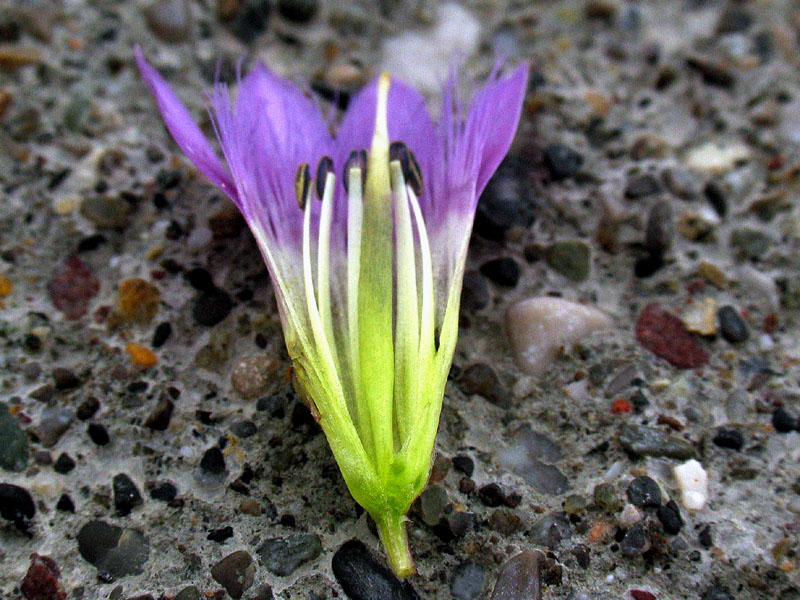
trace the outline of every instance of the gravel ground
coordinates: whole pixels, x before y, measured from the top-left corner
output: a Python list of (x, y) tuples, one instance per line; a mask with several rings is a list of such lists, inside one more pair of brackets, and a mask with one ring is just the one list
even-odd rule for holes
[[(800, 304), (800, 10), (793, 0), (480, 1), (441, 5), (423, 0), (344, 3), (320, 0), (162, 0), (156, 1), (0, 0), (0, 402), (0, 598), (38, 600), (71, 598), (422, 599), (798, 599), (800, 504), (800, 348), (797, 339)], [(233, 206), (187, 161), (172, 142), (132, 61), (138, 43), (209, 132), (204, 93), (218, 76), (229, 81), (258, 61), (310, 85), (324, 102), (345, 105), (351, 93), (385, 67), (434, 96), (444, 68), (458, 54), (466, 77), (483, 78), (498, 53), (532, 65), (523, 118), (512, 151), (481, 199), (468, 260), (459, 343), (445, 399), (431, 483), (412, 511), (409, 532), (419, 573), (403, 585), (386, 572), (373, 525), (349, 496), (322, 433), (292, 388), (273, 292), (256, 245)], [(707, 490), (684, 490), (686, 464), (708, 479)]]

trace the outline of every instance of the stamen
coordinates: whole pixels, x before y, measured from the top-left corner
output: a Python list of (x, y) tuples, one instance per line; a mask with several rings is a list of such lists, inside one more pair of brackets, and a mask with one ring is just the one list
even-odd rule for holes
[[(319, 223), (317, 269), (317, 295), (319, 311), (324, 330), (329, 342), (334, 359), (338, 364), (334, 340), (330, 299), (330, 279), (329, 274), (330, 252), (330, 239), (333, 209), (333, 199), (336, 178), (332, 171), (328, 171), (325, 176), (323, 190), (321, 195), (322, 205)], [(323, 164), (326, 158), (332, 163), (328, 157), (324, 157), (318, 169), (318, 173), (324, 173)], [(321, 187), (317, 178), (317, 190)]]
[(327, 183), (327, 176), (333, 173), (333, 161), (329, 156), (325, 155), (320, 160), (317, 167), (316, 176), (316, 193), (319, 200), (323, 199), (324, 194)]
[(350, 175), (353, 169), (359, 170), (362, 189), (366, 181), (367, 165), (367, 161), (368, 155), (365, 149), (351, 151), (345, 164), (343, 171), (343, 177), (342, 181), (346, 192), (349, 192), (350, 179)]
[(399, 161), (405, 181), (418, 196), (422, 194), (423, 182), (421, 170), (418, 162), (413, 152), (407, 146), (404, 142), (400, 141), (391, 142), (390, 149), (390, 161)]
[(310, 171), (308, 163), (305, 162), (298, 165), (295, 175), (294, 184), (297, 201), (300, 209), (304, 210), (309, 193), (311, 182)]

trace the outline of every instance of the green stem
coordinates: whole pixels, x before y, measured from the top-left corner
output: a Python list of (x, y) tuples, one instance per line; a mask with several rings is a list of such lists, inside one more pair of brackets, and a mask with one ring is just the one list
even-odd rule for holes
[(386, 514), (375, 520), (380, 538), (388, 558), (391, 568), (398, 577), (404, 578), (416, 572), (415, 565), (410, 553), (405, 523), (407, 519), (405, 515)]

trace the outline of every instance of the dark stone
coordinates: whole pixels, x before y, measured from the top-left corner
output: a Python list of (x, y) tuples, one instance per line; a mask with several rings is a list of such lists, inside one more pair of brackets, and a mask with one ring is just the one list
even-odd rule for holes
[(558, 143), (554, 143), (549, 145), (544, 149), (543, 154), (544, 163), (554, 180), (560, 180), (571, 177), (577, 174), (584, 161), (583, 156), (579, 153), (565, 145)]
[(15, 417), (9, 413), (7, 406), (0, 401), (0, 468), (13, 472), (20, 472), (24, 470), (29, 460), (28, 440), (26, 435), (21, 429)]
[(108, 444), (110, 440), (110, 438), (105, 426), (99, 423), (90, 423), (87, 428), (87, 433), (92, 442), (99, 446), (104, 446)]
[(800, 424), (800, 421), (790, 414), (782, 407), (778, 406), (773, 411), (771, 421), (775, 430), (780, 433), (787, 433), (797, 429)]
[(673, 229), (672, 220), (672, 210), (668, 201), (658, 201), (651, 209), (648, 215), (645, 236), (645, 247), (652, 255), (661, 255), (667, 251), (670, 247), (672, 242)]
[(620, 549), (623, 556), (630, 557), (636, 556), (644, 552), (648, 546), (648, 542), (645, 530), (641, 523), (637, 523), (625, 532), (624, 536), (620, 544)]
[(661, 523), (665, 533), (672, 535), (677, 535), (680, 531), (683, 525), (683, 521), (678, 506), (674, 501), (670, 500), (665, 504), (659, 507), (657, 513), (658, 518)]
[(661, 503), (661, 492), (657, 483), (651, 478), (647, 476), (641, 476), (634, 479), (629, 485), (627, 489), (627, 496), (632, 505), (639, 507), (646, 508), (658, 507)]
[(713, 585), (702, 596), (701, 600), (735, 600), (733, 595), (730, 593), (726, 587), (717, 585)]
[(511, 156), (505, 159), (490, 180), (482, 193), (477, 206), (473, 229), (476, 234), (488, 240), (503, 242), (507, 231), (514, 226), (528, 228), (534, 220), (533, 209), (523, 184), (527, 176), (528, 165), (520, 158)]
[(252, 43), (265, 31), (268, 26), (271, 8), (271, 4), (270, 0), (246, 0), (239, 9), (230, 25), (231, 32), (241, 41), (246, 44)]
[(474, 471), (474, 462), (472, 458), (466, 455), (457, 455), (452, 458), (453, 465), (455, 469), (463, 473), (469, 477), (471, 477)]
[(540, 551), (526, 551), (513, 556), (503, 565), (492, 593), (491, 600), (542, 600), (542, 584), (541, 577), (542, 563), (545, 557)]
[(231, 299), (228, 293), (218, 288), (213, 289), (200, 293), (195, 299), (192, 311), (193, 317), (198, 324), (206, 326), (213, 326), (219, 323), (227, 317), (233, 306)]
[(504, 507), (500, 507), (493, 511), (488, 520), (488, 524), (490, 529), (499, 533), (507, 537), (512, 535), (523, 528), (523, 523), (521, 517), (514, 511)]
[(145, 426), (152, 430), (159, 431), (164, 431), (168, 428), (174, 408), (172, 400), (166, 395), (162, 395), (158, 403), (153, 409), (144, 422)]
[(659, 429), (635, 424), (624, 424), (620, 429), (618, 438), (621, 445), (628, 453), (634, 456), (649, 456), (656, 457), (663, 456), (683, 460), (696, 457), (696, 450), (689, 442), (678, 436), (670, 434)]
[(287, 537), (276, 537), (265, 540), (256, 551), (262, 564), (273, 574), (279, 576), (289, 576), (302, 565), (315, 559), (322, 553), (322, 545), (319, 536), (312, 534), (298, 534)]
[(77, 250), (78, 253), (94, 251), (107, 241), (106, 237), (101, 234), (94, 234), (84, 238), (78, 243)]
[(468, 395), (476, 394), (481, 396), (491, 403), (502, 408), (508, 408), (510, 404), (509, 396), (507, 391), (500, 381), (494, 370), (488, 365), (484, 363), (478, 363), (470, 366), (462, 373), (459, 379), (459, 383), (463, 392)]
[(476, 518), (474, 514), (465, 512), (453, 511), (447, 518), (447, 523), (451, 534), (455, 537), (462, 537), (464, 536), (475, 528)]
[(253, 421), (249, 420), (243, 420), (235, 422), (231, 426), (231, 432), (239, 438), (247, 438), (251, 437), (257, 433), (257, 427)]
[(742, 432), (736, 429), (720, 429), (716, 434), (712, 440), (714, 444), (722, 448), (730, 449), (738, 451), (743, 447), (745, 441)]
[(68, 454), (62, 452), (58, 457), (55, 462), (53, 466), (54, 471), (60, 474), (67, 474), (74, 469), (76, 465), (75, 460), (71, 458)]
[(90, 419), (96, 413), (100, 406), (99, 400), (94, 397), (89, 397), (78, 406), (76, 413), (77, 418), (83, 421)]
[(638, 278), (642, 279), (650, 277), (663, 267), (665, 264), (663, 256), (659, 254), (649, 254), (637, 260), (634, 266), (634, 275)]
[(731, 88), (736, 84), (736, 79), (730, 68), (726, 65), (700, 57), (691, 57), (686, 60), (687, 66), (701, 75), (704, 82), (708, 85), (725, 88)]
[(503, 505), (505, 502), (505, 495), (499, 484), (495, 483), (490, 483), (480, 488), (478, 492), (478, 496), (480, 500), (485, 506), (492, 507), (497, 507)]
[(463, 310), (480, 310), (488, 306), (490, 301), (490, 293), (485, 280), (478, 271), (471, 270), (465, 273), (462, 287), (461, 300), (461, 306)]
[(625, 197), (632, 200), (649, 196), (660, 192), (662, 187), (654, 175), (648, 173), (631, 177), (628, 181), (624, 193)]
[(178, 491), (174, 484), (170, 482), (162, 482), (150, 490), (150, 497), (155, 500), (170, 503), (176, 498)]
[(537, 545), (545, 547), (553, 552), (558, 549), (562, 542), (568, 541), (571, 537), (571, 533), (570, 523), (565, 512), (553, 512), (542, 517), (535, 522), (529, 534), (532, 542)]
[(409, 581), (401, 581), (386, 567), (374, 557), (363, 543), (357, 540), (351, 540), (342, 545), (333, 556), (332, 563), (332, 570), (337, 581), (351, 600), (421, 600)]
[(143, 500), (137, 487), (127, 474), (121, 473), (114, 476), (112, 483), (112, 487), (114, 499), (114, 504), (117, 511), (118, 515), (123, 516), (128, 515), (132, 509), (142, 504)]
[(210, 530), (207, 536), (207, 539), (218, 543), (222, 543), (227, 540), (234, 536), (233, 530), (232, 526), (226, 526), (218, 529)]
[(486, 569), (480, 565), (471, 561), (466, 561), (457, 567), (450, 584), (451, 595), (454, 600), (475, 600), (480, 597), (483, 591), (486, 574)]
[(172, 332), (172, 325), (168, 322), (161, 322), (156, 328), (154, 332), (151, 344), (154, 348), (159, 348), (165, 344)]
[(61, 574), (56, 562), (52, 558), (34, 553), (31, 556), (31, 564), (20, 586), (20, 591), (27, 600), (64, 600), (68, 597), (58, 581)]
[(211, 291), (216, 289), (212, 276), (207, 270), (197, 267), (185, 272), (184, 277), (189, 284), (195, 289), (200, 292)]
[(491, 260), (481, 265), (480, 270), (483, 275), (496, 284), (507, 287), (515, 287), (520, 279), (521, 271), (519, 264), (512, 257), (502, 257)]
[(221, 475), (226, 472), (226, 468), (224, 456), (221, 450), (218, 446), (214, 446), (206, 450), (200, 462), (200, 467), (203, 472), (210, 475)]
[(36, 510), (33, 500), (29, 492), (25, 488), (8, 483), (0, 483), (0, 517), (12, 522), (20, 532), (27, 533), (31, 525), (30, 521), (34, 517)]
[(71, 370), (63, 368), (57, 368), (52, 371), (52, 376), (57, 390), (68, 390), (73, 389), (79, 386), (81, 382), (80, 380)]
[(717, 34), (741, 33), (746, 32), (750, 27), (754, 21), (753, 15), (743, 7), (734, 5), (730, 5), (723, 11), (717, 24)]
[(56, 510), (62, 512), (75, 513), (75, 505), (70, 496), (66, 494), (62, 494), (59, 498), (55, 506)]
[(211, 568), (211, 575), (216, 582), (223, 586), (230, 596), (235, 599), (241, 598), (245, 591), (251, 587), (254, 581), (256, 569), (252, 558), (245, 550), (239, 550), (228, 555)]
[(722, 335), (729, 343), (739, 343), (747, 340), (749, 336), (749, 332), (745, 323), (739, 315), (738, 311), (733, 307), (728, 305), (720, 308), (718, 312), (718, 318)]
[(278, 10), (282, 17), (299, 24), (304, 24), (310, 22), (318, 10), (318, 0), (279, 0), (278, 5)]
[(44, 385), (40, 386), (29, 392), (29, 396), (33, 399), (40, 402), (46, 403), (50, 401), (54, 397), (55, 393), (55, 387), (49, 383)]
[(78, 532), (76, 537), (79, 552), (84, 559), (98, 568), (100, 574), (116, 578), (141, 573), (149, 555), (149, 544), (147, 540), (139, 531), (131, 529), (124, 529), (99, 520), (94, 520), (85, 524)]
[(709, 524), (704, 524), (701, 528), (698, 533), (698, 542), (705, 548), (711, 548), (713, 544), (713, 540), (712, 536), (711, 527)]
[(706, 198), (719, 216), (724, 218), (728, 212), (727, 207), (727, 200), (725, 192), (719, 184), (713, 181), (709, 181), (704, 187), (703, 192)]

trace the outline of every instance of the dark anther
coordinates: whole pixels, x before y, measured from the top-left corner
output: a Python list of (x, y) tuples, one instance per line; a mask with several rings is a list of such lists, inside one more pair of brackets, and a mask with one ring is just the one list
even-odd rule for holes
[(333, 160), (327, 155), (321, 158), (318, 164), (316, 175), (316, 191), (318, 199), (322, 200), (327, 179), (328, 174), (333, 172)]
[(308, 163), (301, 163), (297, 168), (294, 181), (295, 191), (298, 203), (301, 210), (304, 210), (310, 187), (311, 184), (310, 171)]
[(366, 181), (367, 159), (367, 152), (364, 148), (360, 150), (353, 150), (350, 154), (345, 164), (343, 176), (343, 183), (346, 191), (349, 191), (349, 174), (351, 169), (356, 168), (361, 169), (362, 179), (362, 187)]
[(423, 185), (421, 170), (418, 161), (413, 153), (404, 142), (398, 141), (390, 143), (390, 161), (399, 161), (407, 185), (409, 185), (416, 195), (420, 196), (422, 192), (422, 183)]

